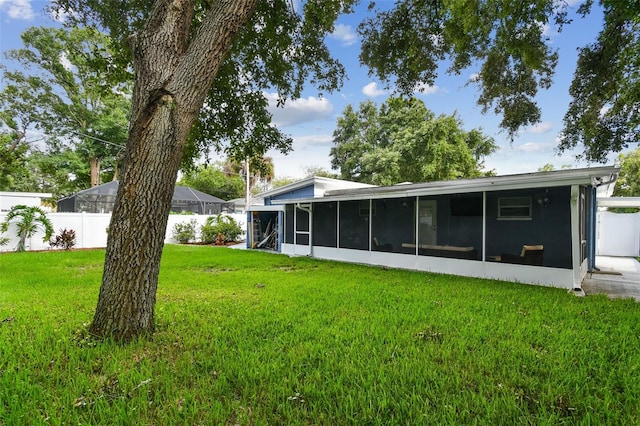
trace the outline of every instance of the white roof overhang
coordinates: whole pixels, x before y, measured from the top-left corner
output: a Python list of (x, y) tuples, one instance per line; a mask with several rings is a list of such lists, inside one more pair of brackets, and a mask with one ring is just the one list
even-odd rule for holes
[(603, 198), (598, 198), (597, 203), (598, 207), (609, 207), (632, 208), (640, 208), (640, 197), (601, 197)]
[(343, 201), (350, 200), (392, 198), (452, 194), (458, 194), (489, 191), (498, 191), (537, 188), (545, 188), (576, 185), (590, 185), (598, 186), (612, 183), (617, 179), (618, 169), (612, 166), (591, 168), (572, 169), (548, 172), (542, 172), (471, 179), (464, 179), (413, 184), (405, 184), (392, 186), (326, 191), (324, 197), (312, 199), (310, 198), (290, 200), (274, 200), (273, 204), (289, 204), (293, 202)]

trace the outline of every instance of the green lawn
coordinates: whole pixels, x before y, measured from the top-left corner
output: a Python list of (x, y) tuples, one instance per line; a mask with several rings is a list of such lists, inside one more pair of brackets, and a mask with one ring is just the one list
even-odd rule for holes
[(355, 425), (446, 424), (640, 424), (640, 305), (630, 300), (609, 300), (602, 296), (576, 297), (563, 290), (501, 282), (386, 269), (206, 246), (166, 246), (162, 265), (156, 310), (157, 331), (152, 338), (125, 345), (90, 340), (85, 332), (97, 300), (104, 250), (88, 251), (1, 254), (0, 259), (0, 424), (157, 424)]

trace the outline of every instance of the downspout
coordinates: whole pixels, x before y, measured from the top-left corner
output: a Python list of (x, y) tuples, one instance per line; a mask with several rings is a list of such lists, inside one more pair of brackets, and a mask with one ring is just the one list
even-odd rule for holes
[[(312, 228), (312, 212), (311, 208), (304, 208), (300, 202), (296, 203), (296, 207), (302, 210), (307, 212), (309, 216), (309, 256), (313, 258), (313, 249)], [(296, 241), (297, 243), (297, 239), (296, 237)], [(295, 228), (294, 231), (296, 231)]]

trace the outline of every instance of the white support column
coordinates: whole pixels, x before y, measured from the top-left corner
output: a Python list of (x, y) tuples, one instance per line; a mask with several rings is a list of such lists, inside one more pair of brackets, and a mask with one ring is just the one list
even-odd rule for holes
[(340, 208), (341, 202), (337, 200), (336, 205), (337, 203), (336, 214), (336, 248), (340, 248)]
[(572, 252), (571, 256), (572, 260), (573, 280), (573, 288), (580, 288), (582, 279), (581, 268), (581, 241), (580, 232), (579, 203), (580, 191), (578, 185), (572, 185), (571, 188), (570, 207), (571, 211), (570, 213), (571, 221), (571, 242)]
[(483, 191), (482, 208), (482, 252), (481, 261), (485, 263), (486, 257), (486, 225), (487, 221), (486, 206), (486, 191)]
[(414, 235), (415, 239), (415, 255), (417, 256), (419, 253), (419, 216), (420, 212), (419, 205), (419, 200), (420, 202), (419, 196), (415, 196), (415, 231)]
[(372, 231), (372, 220), (373, 216), (372, 211), (373, 203), (372, 199), (369, 199), (369, 224), (368, 222), (369, 228), (369, 232), (368, 230), (369, 236), (369, 242), (368, 251), (371, 252), (372, 250), (372, 238), (373, 240)]

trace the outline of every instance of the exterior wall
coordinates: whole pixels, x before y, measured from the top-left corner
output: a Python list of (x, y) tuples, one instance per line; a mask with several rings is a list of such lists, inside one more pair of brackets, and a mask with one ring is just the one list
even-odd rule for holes
[(0, 192), (0, 212), (5, 212), (11, 210), (12, 207), (18, 205), (24, 205), (30, 207), (42, 207), (42, 198), (50, 198), (53, 194), (45, 193), (32, 193), (10, 192)]
[(310, 183), (310, 185), (294, 190), (271, 197), (265, 198), (265, 205), (272, 205), (272, 200), (284, 200), (295, 199), (310, 198), (314, 197), (314, 185)]
[[(78, 213), (50, 213), (46, 215), (52, 223), (56, 235), (63, 229), (76, 231), (76, 248), (105, 248), (107, 241), (107, 231), (111, 218), (111, 214)], [(177, 243), (172, 238), (172, 229), (176, 223), (188, 222), (194, 218), (199, 226), (203, 225), (209, 216), (205, 215), (169, 215), (165, 239), (165, 243)], [(10, 238), (9, 244), (0, 247), (0, 251), (13, 251), (18, 243), (17, 230), (16, 224), (11, 223), (8, 231), (1, 236)], [(48, 242), (42, 242), (43, 232), (39, 232), (26, 242), (27, 250), (46, 250), (50, 249)], [(228, 214), (233, 217), (242, 229), (246, 229), (246, 216), (242, 214)], [(6, 213), (0, 213), (0, 223), (5, 221)]]
[(499, 280), (570, 289), (574, 287), (574, 275), (572, 270), (561, 268), (539, 267), (523, 265), (516, 265), (492, 262), (479, 262), (475, 261), (393, 253), (372, 252), (368, 251), (320, 247), (297, 246), (292, 244), (282, 244), (282, 253), (290, 255), (310, 255), (316, 258), (330, 260), (420, 271)]
[[(520, 253), (523, 245), (544, 245), (544, 266), (559, 268), (573, 268), (572, 251), (571, 208), (571, 187), (561, 187), (547, 189), (531, 189), (512, 191), (487, 192), (486, 209), (487, 216), (486, 237), (486, 246), (487, 256), (499, 255), (504, 252), (516, 254)], [(532, 220), (498, 220), (498, 198), (503, 197), (533, 197)], [(545, 206), (537, 205), (536, 198), (542, 194), (546, 195), (549, 203)]]

